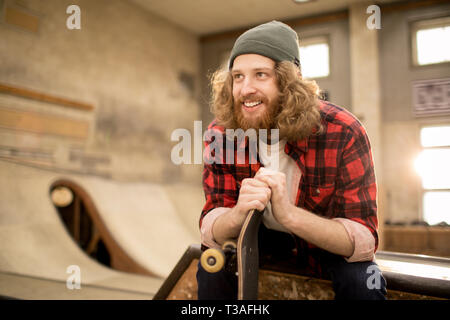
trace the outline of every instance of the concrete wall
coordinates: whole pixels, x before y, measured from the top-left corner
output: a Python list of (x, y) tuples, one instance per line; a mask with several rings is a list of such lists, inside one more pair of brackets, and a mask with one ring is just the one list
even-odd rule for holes
[(427, 8), (382, 14), (382, 28), (379, 34), (380, 66), (380, 72), (382, 103), (383, 149), (383, 166), (386, 192), (387, 196), (386, 220), (393, 222), (409, 222), (422, 219), (421, 181), (414, 169), (414, 161), (421, 149), (420, 144), (420, 127), (428, 124), (450, 124), (450, 118), (446, 117), (420, 118), (414, 118), (412, 110), (412, 81), (420, 80), (446, 78), (450, 77), (450, 69), (448, 65), (440, 65), (416, 67), (412, 65), (411, 48), (410, 22), (446, 15), (450, 15), (450, 5), (446, 4)]
[[(89, 136), (83, 140), (1, 129), (1, 146), (47, 150), (52, 156), (52, 166), (75, 169), (95, 174), (97, 169), (117, 179), (134, 180), (149, 180), (157, 182), (185, 181), (199, 184), (201, 180), (201, 166), (174, 166), (169, 158), (173, 144), (170, 140), (171, 132), (178, 127), (192, 130), (194, 120), (200, 119), (200, 109), (198, 104), (200, 59), (198, 40), (196, 36), (129, 2), (120, 0), (72, 1), (49, 0), (45, 1), (19, 0), (3, 0), (2, 18), (6, 7), (16, 8), (38, 18), (39, 24), (37, 32), (30, 32), (5, 22), (5, 17), (0, 25), (0, 82), (94, 105), (94, 110), (90, 112), (72, 110), (59, 106), (36, 102), (3, 94), (1, 108), (36, 112), (42, 114), (58, 114), (67, 118), (82, 118), (89, 123)], [(65, 26), (68, 15), (65, 8), (76, 3), (81, 9), (81, 30), (70, 30)], [(76, 163), (74, 153), (86, 158), (103, 160), (94, 165)]]
[(209, 40), (201, 43), (201, 114), (204, 130), (210, 122), (214, 119), (213, 115), (210, 111), (211, 88), (209, 85), (209, 81), (211, 76), (218, 68), (222, 67), (229, 56), (236, 38), (232, 37), (230, 38), (213, 40)]

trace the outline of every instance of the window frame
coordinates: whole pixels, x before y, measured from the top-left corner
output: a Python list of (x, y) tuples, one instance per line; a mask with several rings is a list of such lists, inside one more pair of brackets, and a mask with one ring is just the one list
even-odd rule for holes
[[(436, 146), (426, 147), (422, 146), (421, 137), (421, 132), (423, 128), (450, 126), (450, 118), (446, 117), (445, 118), (426, 121), (421, 121), (418, 127), (417, 136), (419, 154), (420, 153), (425, 150), (438, 149), (450, 149), (450, 146)], [(418, 182), (419, 180), (418, 189), (420, 195), (419, 200), (419, 216), (421, 220), (428, 223), (425, 219), (424, 204), (424, 197), (427, 192), (450, 192), (450, 188), (444, 188), (436, 189), (424, 188), (423, 185), (422, 177), (419, 177)]]
[(411, 66), (418, 68), (424, 68), (432, 66), (439, 66), (450, 65), (450, 61), (439, 62), (426, 64), (418, 64), (417, 39), (417, 31), (422, 30), (431, 29), (446, 26), (450, 26), (450, 13), (448, 13), (444, 16), (437, 17), (431, 18), (424, 18), (419, 20), (411, 21), (410, 24), (410, 48)]
[[(306, 79), (311, 80), (324, 79), (328, 79), (331, 77), (332, 73), (332, 69), (331, 60), (332, 50), (330, 42), (330, 36), (327, 34), (318, 34), (316, 35), (309, 35), (300, 38), (300, 34), (299, 37), (299, 49), (300, 51), (300, 47), (304, 47), (306, 46), (324, 43), (326, 43), (328, 47), (328, 68), (329, 70), (328, 75), (324, 76), (315, 77), (309, 78)], [(301, 62), (301, 52), (300, 54), (300, 64)], [(302, 76), (304, 76), (303, 71), (302, 72)], [(303, 67), (302, 63), (300, 67)]]

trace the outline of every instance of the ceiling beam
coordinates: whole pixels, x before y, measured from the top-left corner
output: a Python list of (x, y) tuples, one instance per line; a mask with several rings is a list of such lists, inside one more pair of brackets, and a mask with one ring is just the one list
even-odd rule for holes
[[(340, 11), (334, 12), (324, 14), (281, 21), (294, 28), (296, 27), (330, 22), (339, 20), (348, 19), (348, 10), (344, 10)], [(411, 0), (407, 1), (383, 4), (377, 4), (380, 6), (382, 13), (389, 13), (399, 11), (411, 10), (415, 9), (428, 7), (448, 3), (448, 0), (422, 0), (414, 1)], [(254, 26), (248, 26), (248, 27), (210, 34), (199, 37), (201, 43), (206, 43), (221, 40), (236, 38), (244, 32)]]
[[(300, 26), (302, 26), (320, 23), (324, 23), (348, 18), (348, 10), (335, 12), (318, 15), (309, 17), (292, 19), (288, 20), (280, 20), (293, 28)], [(203, 43), (233, 38), (237, 38), (241, 34), (253, 26), (248, 26), (250, 27), (241, 28), (223, 32), (221, 32), (203, 36), (200, 37), (200, 42)]]

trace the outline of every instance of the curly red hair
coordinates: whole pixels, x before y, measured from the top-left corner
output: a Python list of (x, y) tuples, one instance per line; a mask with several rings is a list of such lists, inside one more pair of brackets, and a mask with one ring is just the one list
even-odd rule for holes
[[(321, 118), (319, 110), (319, 88), (315, 81), (307, 80), (302, 78), (299, 68), (293, 63), (285, 61), (275, 63), (275, 71), (278, 87), (280, 92), (279, 101), (280, 108), (272, 122), (279, 131), (280, 138), (290, 141), (295, 141), (304, 139), (313, 133), (318, 133), (322, 132)], [(212, 75), (211, 80), (212, 93), (211, 110), (215, 117), (218, 124), (223, 126), (228, 129), (238, 129), (239, 125), (234, 111), (233, 86), (233, 79), (229, 70), (220, 69)]]

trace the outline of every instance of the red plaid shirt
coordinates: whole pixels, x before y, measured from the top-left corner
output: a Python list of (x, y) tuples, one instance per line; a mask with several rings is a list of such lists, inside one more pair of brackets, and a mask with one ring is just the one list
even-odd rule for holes
[[(321, 135), (312, 135), (304, 140), (286, 143), (285, 151), (298, 165), (302, 174), (296, 198), (295, 205), (318, 215), (329, 218), (347, 218), (362, 224), (368, 228), (375, 238), (375, 248), (378, 248), (377, 219), (377, 206), (376, 197), (377, 189), (370, 143), (364, 128), (358, 120), (349, 112), (345, 109), (321, 100), (320, 109), (324, 131)], [(254, 164), (249, 164), (248, 155), (246, 151), (246, 164), (205, 164), (203, 172), (203, 185), (206, 201), (200, 219), (200, 228), (203, 219), (212, 209), (220, 207), (234, 207), (237, 202), (241, 181), (246, 178), (253, 177), (262, 165), (258, 162)], [(225, 142), (225, 129), (213, 121), (207, 129), (222, 133)], [(317, 248), (299, 238), (301, 246), (305, 250)], [(205, 155), (211, 155), (211, 142), (205, 142)], [(227, 146), (223, 142), (223, 148), (218, 156), (222, 158), (225, 154)], [(313, 268), (315, 264), (312, 258), (309, 263)]]

